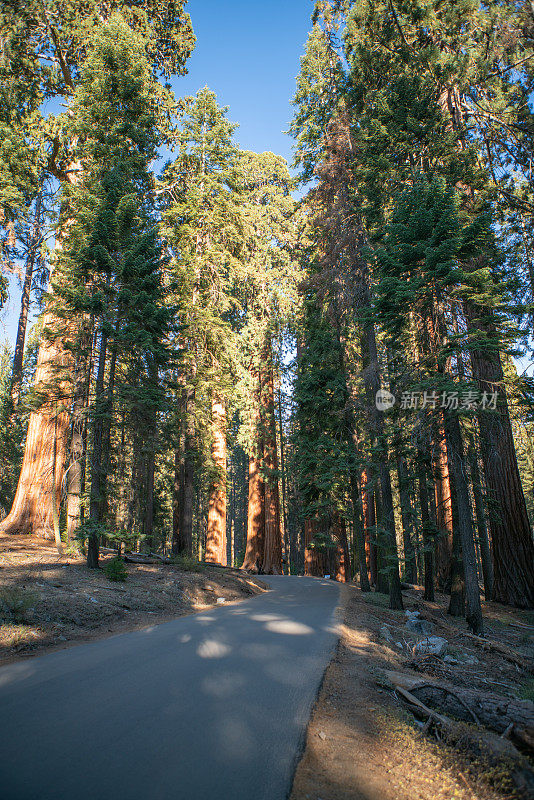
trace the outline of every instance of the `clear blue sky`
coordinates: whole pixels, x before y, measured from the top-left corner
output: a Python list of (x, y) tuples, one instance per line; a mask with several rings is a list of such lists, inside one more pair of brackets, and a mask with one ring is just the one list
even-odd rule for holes
[[(299, 61), (311, 25), (310, 18), (313, 8), (312, 0), (248, 0), (190, 0), (186, 8), (190, 14), (197, 41), (194, 53), (188, 63), (188, 75), (171, 80), (176, 96), (192, 94), (206, 85), (216, 92), (220, 104), (229, 106), (228, 119), (239, 124), (235, 138), (241, 147), (259, 152), (270, 150), (292, 161), (291, 139), (282, 132), (287, 129), (292, 116), (290, 101), (295, 91), (295, 78), (299, 70)], [(17, 282), (12, 280), (9, 303), (0, 314), (0, 342), (6, 338), (14, 342), (18, 316), (20, 292)]]
[(292, 114), (290, 102), (295, 90), (295, 78), (299, 70), (299, 61), (311, 25), (310, 18), (314, 3), (308, 0), (190, 0), (186, 8), (191, 15), (193, 27), (197, 40), (196, 48), (188, 64), (189, 75), (172, 81), (176, 95), (191, 94), (206, 85), (216, 92), (220, 104), (229, 106), (229, 118), (240, 126), (236, 133), (236, 138), (241, 148), (259, 151), (269, 150), (282, 155), (291, 162), (291, 139), (282, 133), (288, 127)]

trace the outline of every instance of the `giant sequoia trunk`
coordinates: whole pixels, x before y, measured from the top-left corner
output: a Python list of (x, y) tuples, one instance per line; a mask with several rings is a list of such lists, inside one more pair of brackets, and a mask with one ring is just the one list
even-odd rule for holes
[[(58, 384), (58, 378), (65, 374), (71, 362), (70, 354), (58, 342), (43, 339), (39, 351), (34, 390), (40, 391), (47, 400), (30, 416), (23, 460), (15, 497), (9, 514), (0, 526), (0, 531), (7, 534), (31, 534), (51, 539), (54, 535), (54, 517), (58, 512), (62, 492), (69, 432), (69, 411), (62, 396), (66, 390)], [(44, 317), (44, 328), (55, 326), (55, 317), (48, 311)], [(59, 394), (58, 399), (52, 399)]]
[[(481, 392), (491, 393), (498, 392), (497, 411), (481, 411), (479, 415), (480, 438), (489, 509), (489, 519), (492, 538), (494, 569), (494, 582), (493, 591), (495, 600), (520, 607), (534, 607), (534, 544), (519, 472), (505, 389), (503, 383), (503, 372), (499, 354), (480, 349), (474, 345), (471, 351), (473, 374), (478, 383)], [(472, 311), (467, 315), (473, 326), (474, 315)], [(487, 324), (485, 332), (489, 337), (493, 332)], [(477, 320), (478, 331), (482, 326), (482, 322)]]
[(435, 576), (438, 587), (441, 591), (449, 590), (451, 585), (451, 569), (453, 542), (453, 521), (451, 491), (446, 440), (442, 415), (440, 412), (438, 422), (435, 426), (435, 433), (432, 450), (433, 454), (433, 468), (435, 485), (437, 534), (435, 540)]
[(261, 461), (258, 455), (252, 454), (249, 458), (247, 523), (247, 535), (245, 556), (242, 568), (255, 573), (260, 571), (263, 558), (263, 552), (265, 525), (264, 496), (264, 483), (261, 471)]
[(282, 541), (280, 521), (280, 509), (278, 479), (278, 466), (274, 393), (274, 379), (270, 340), (267, 351), (268, 355), (265, 372), (265, 385), (263, 394), (264, 400), (262, 407), (264, 414), (264, 454), (265, 476), (264, 482), (265, 504), (265, 531), (262, 570), (265, 574), (282, 574)]
[[(10, 512), (0, 526), (0, 531), (7, 534), (30, 534), (50, 538), (54, 536), (54, 520), (57, 520), (65, 473), (69, 432), (70, 390), (67, 383), (68, 371), (72, 364), (71, 355), (63, 340), (45, 335), (40, 344), (34, 384), (34, 390), (41, 395), (44, 401), (30, 416), (21, 471), (14, 500)], [(62, 241), (66, 238), (72, 220), (67, 208), (63, 208), (61, 226), (56, 235), (56, 252), (61, 253)], [(58, 320), (49, 306), (43, 316), (43, 330), (53, 332), (58, 327)], [(80, 179), (80, 162), (71, 162), (65, 173), (65, 180), (75, 185)], [(71, 327), (76, 328), (76, 320)]]
[(226, 477), (227, 457), (226, 434), (226, 411), (224, 403), (220, 398), (214, 396), (212, 403), (212, 436), (211, 455), (215, 472), (210, 484), (205, 560), (223, 565), (227, 564), (226, 509)]

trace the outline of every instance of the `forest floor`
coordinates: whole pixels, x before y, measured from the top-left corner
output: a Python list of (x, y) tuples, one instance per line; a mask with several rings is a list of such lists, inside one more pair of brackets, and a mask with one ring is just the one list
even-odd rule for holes
[[(349, 584), (342, 589), (344, 600), (344, 621), (336, 655), (327, 670), (307, 732), (305, 751), (295, 774), (291, 800), (497, 800), (534, 797), (533, 763), (506, 738), (479, 725), (454, 721), (446, 711), (452, 728), (444, 730), (437, 722), (425, 725), (426, 713), (415, 719), (396, 682), (423, 681), (443, 683), (457, 693), (463, 690), (479, 691), (484, 698), (503, 697), (497, 713), (504, 712), (511, 698), (534, 698), (534, 682), (529, 667), (534, 656), (534, 614), (493, 603), (484, 603), (486, 638), (499, 650), (482, 648), (482, 641), (466, 635), (466, 621), (446, 616), (447, 598), (439, 595), (435, 603), (422, 602), (422, 590), (414, 589), (403, 592), (405, 609), (419, 612), (420, 619), (433, 620), (433, 635), (448, 640), (447, 658), (415, 653), (414, 644), (423, 637), (406, 629), (406, 612), (389, 610), (387, 596), (376, 593), (365, 594)], [(534, 705), (526, 702), (526, 710), (534, 719)]]
[[(87, 641), (152, 625), (209, 608), (215, 605), (244, 599), (268, 588), (260, 581), (237, 570), (199, 564), (154, 564), (126, 564), (127, 578), (125, 582), (115, 582), (108, 579), (103, 570), (86, 569), (84, 557), (76, 554), (60, 556), (52, 542), (0, 535), (0, 664)], [(102, 558), (103, 565), (113, 556), (107, 555)]]

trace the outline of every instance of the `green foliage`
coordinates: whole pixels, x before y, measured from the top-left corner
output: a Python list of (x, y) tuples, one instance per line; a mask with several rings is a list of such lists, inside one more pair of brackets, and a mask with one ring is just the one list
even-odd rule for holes
[(116, 557), (107, 561), (106, 562), (103, 567), (103, 572), (110, 581), (115, 582), (126, 582), (128, 575), (124, 561), (120, 557)]
[(171, 562), (181, 570), (185, 572), (192, 572), (199, 573), (204, 571), (207, 565), (198, 561), (198, 559), (186, 554), (181, 555), (176, 555), (172, 557)]
[(23, 588), (15, 586), (5, 587), (0, 589), (0, 621), (3, 623), (22, 623), (26, 621), (28, 612), (35, 604), (37, 600), (37, 596), (33, 593)]

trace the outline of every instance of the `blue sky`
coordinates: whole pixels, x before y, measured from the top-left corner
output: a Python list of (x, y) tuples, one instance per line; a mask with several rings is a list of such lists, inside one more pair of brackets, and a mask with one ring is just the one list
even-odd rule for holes
[[(310, 18), (313, 8), (312, 0), (270, 0), (266, 2), (235, 0), (190, 0), (187, 6), (197, 40), (195, 51), (188, 63), (188, 75), (171, 80), (176, 96), (192, 94), (206, 85), (216, 92), (220, 104), (229, 106), (228, 118), (239, 125), (235, 137), (241, 147), (259, 152), (270, 150), (292, 161), (291, 139), (282, 132), (288, 128), (292, 113), (290, 102), (295, 90), (295, 78), (299, 70), (299, 61), (311, 25)], [(20, 294), (16, 281), (12, 281), (11, 294), (8, 304), (0, 314), (0, 340), (7, 338), (14, 343)]]
[(313, 8), (312, 0), (271, 0), (267, 2), (231, 0), (190, 0), (187, 6), (197, 38), (196, 48), (188, 64), (189, 75), (172, 81), (176, 95), (191, 94), (206, 85), (216, 92), (220, 104), (230, 106), (228, 117), (240, 126), (235, 135), (241, 148), (259, 151), (269, 150), (281, 154), (291, 162), (291, 139), (282, 132), (287, 129), (292, 115), (290, 102), (295, 90), (295, 78), (299, 70), (299, 61), (311, 25), (310, 18)]

